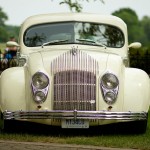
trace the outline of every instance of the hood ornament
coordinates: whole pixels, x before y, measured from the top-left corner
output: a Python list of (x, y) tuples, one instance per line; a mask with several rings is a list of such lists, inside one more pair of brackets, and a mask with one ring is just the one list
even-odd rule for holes
[(77, 55), (78, 47), (77, 48), (73, 47), (72, 46), (71, 52), (74, 56)]

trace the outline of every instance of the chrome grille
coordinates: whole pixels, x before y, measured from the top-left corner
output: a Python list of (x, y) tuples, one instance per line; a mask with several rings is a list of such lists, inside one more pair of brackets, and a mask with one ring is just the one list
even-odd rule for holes
[(52, 74), (54, 75), (54, 96), (53, 109), (56, 110), (72, 110), (76, 109), (77, 110), (96, 110), (96, 75), (98, 71), (98, 63), (90, 56), (85, 53), (81, 51), (77, 50), (75, 54), (75, 55), (70, 51), (61, 55), (53, 61), (51, 66), (52, 70)]

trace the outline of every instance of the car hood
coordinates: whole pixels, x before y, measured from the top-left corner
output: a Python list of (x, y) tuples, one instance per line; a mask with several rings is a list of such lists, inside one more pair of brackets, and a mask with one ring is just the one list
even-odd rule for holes
[(48, 73), (49, 74), (69, 70), (80, 70), (94, 72), (92, 73), (99, 74), (106, 72), (104, 71), (109, 71), (113, 70), (113, 73), (116, 69), (116, 74), (118, 74), (121, 70), (121, 68), (122, 60), (120, 56), (103, 51), (99, 51), (90, 49), (91, 50), (83, 49), (72, 48), (70, 49), (58, 50), (54, 49), (43, 51), (35, 52), (29, 55), (29, 59), (28, 63), (30, 63), (30, 65), (28, 65), (30, 68), (31, 74), (33, 74), (38, 71), (43, 71)]

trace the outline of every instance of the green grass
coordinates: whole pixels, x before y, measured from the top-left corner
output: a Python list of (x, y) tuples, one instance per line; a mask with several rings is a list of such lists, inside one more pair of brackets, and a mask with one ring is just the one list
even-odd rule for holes
[(6, 44), (4, 43), (0, 43), (0, 49), (3, 54), (5, 47), (6, 49)]
[(144, 134), (138, 135), (104, 135), (87, 137), (81, 136), (74, 136), (76, 137), (70, 136), (56, 136), (44, 135), (20, 134), (12, 134), (4, 133), (0, 135), (0, 139), (3, 140), (19, 141), (34, 142), (54, 143), (68, 144), (89, 145), (106, 147), (125, 148), (135, 148), (143, 150), (149, 150), (150, 148), (150, 135), (149, 133), (150, 131), (148, 131)]
[[(91, 135), (93, 136), (87, 135), (89, 136), (81, 135), (82, 136), (76, 135), (78, 136), (61, 134), (54, 135), (50, 133), (46, 134), (36, 133), (37, 134), (30, 132), (32, 133), (16, 133), (18, 132), (10, 133), (12, 132), (2, 133), (0, 135), (0, 140), (7, 140), (33, 142), (55, 143), (68, 144), (86, 145), (99, 146), (104, 147), (123, 148), (134, 148), (144, 150), (149, 150), (150, 148), (150, 115), (149, 116), (149, 120), (147, 129), (146, 133), (142, 134), (125, 134), (115, 133), (110, 134)], [(149, 113), (150, 114), (150, 110)]]

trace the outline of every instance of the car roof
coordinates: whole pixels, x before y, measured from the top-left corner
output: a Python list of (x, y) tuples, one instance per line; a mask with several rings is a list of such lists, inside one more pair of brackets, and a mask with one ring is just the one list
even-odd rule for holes
[(44, 23), (48, 23), (61, 22), (75, 21), (90, 22), (99, 23), (108, 24), (120, 27), (122, 30), (126, 30), (126, 25), (123, 20), (115, 16), (109, 15), (94, 14), (90, 13), (53, 13), (49, 14), (43, 14), (32, 16), (28, 18), (23, 22), (22, 27), (27, 28), (33, 25)]

